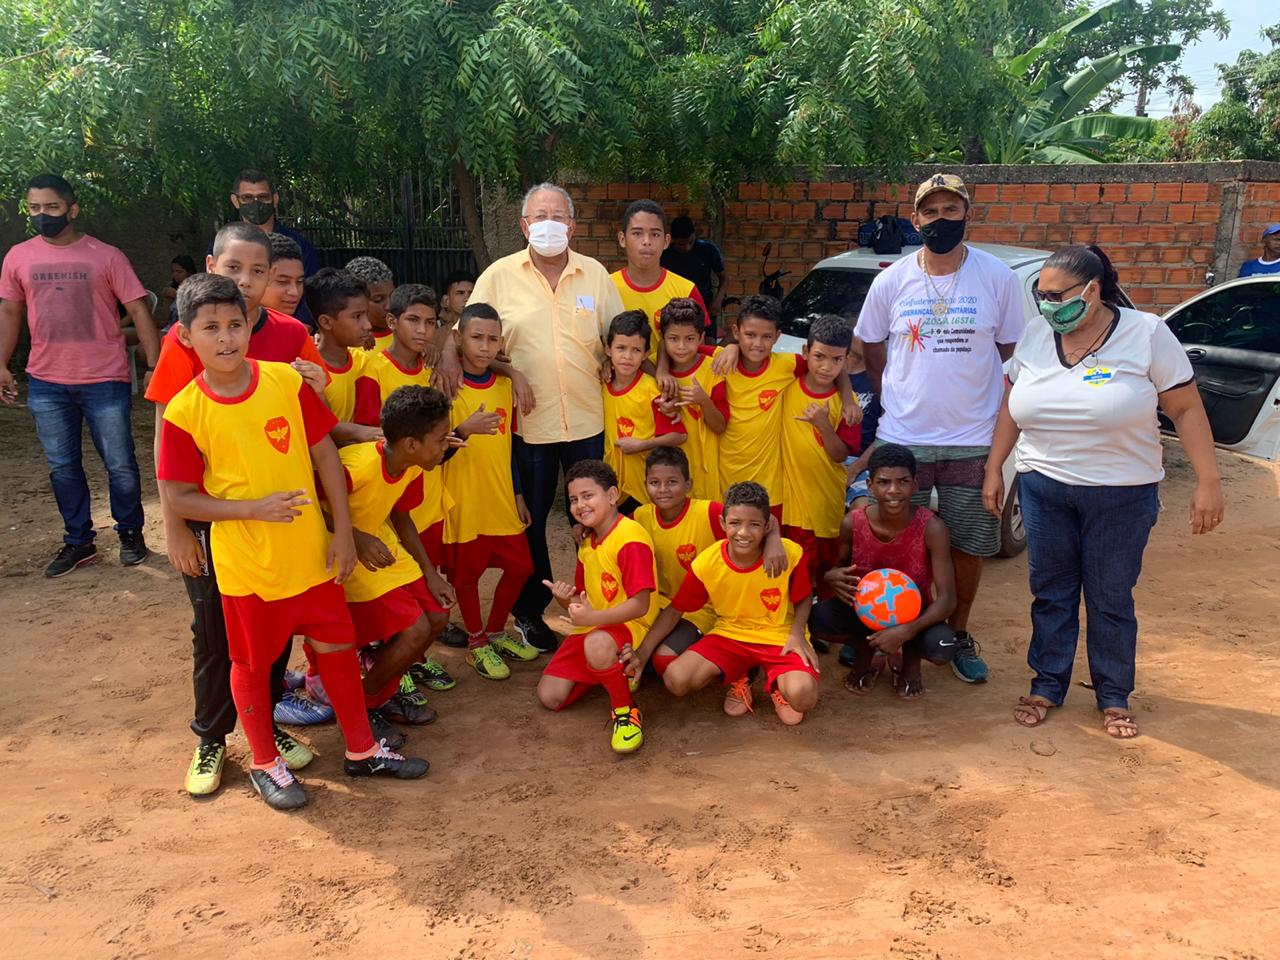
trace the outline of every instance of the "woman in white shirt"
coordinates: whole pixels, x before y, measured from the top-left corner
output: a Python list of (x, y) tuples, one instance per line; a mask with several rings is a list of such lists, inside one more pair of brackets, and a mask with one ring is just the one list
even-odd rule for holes
[(1223, 519), (1223, 499), (1210, 428), (1183, 347), (1159, 317), (1120, 306), (1116, 272), (1099, 247), (1066, 246), (1043, 264), (1036, 296), (1045, 323), (1030, 323), (1010, 362), (1006, 392), (987, 463), (983, 503), (999, 517), (1004, 494), (1001, 464), (1014, 449), (1028, 550), (1032, 630), (1027, 662), (1035, 672), (1029, 696), (1020, 698), (1013, 715), (1023, 726), (1034, 727), (1066, 699), (1079, 633), (1079, 605), (1082, 589), (1087, 613), (1087, 643), (1090, 673), (1106, 733), (1117, 738), (1135, 737), (1139, 729), (1127, 706), (1134, 684), (1137, 629), (1132, 592), (1141, 570), (1142, 555), (1159, 511), (1158, 485), (1164, 474), (1156, 415), (1157, 405), (1172, 421), (1198, 479), (1189, 511), (1192, 534), (1208, 533)]

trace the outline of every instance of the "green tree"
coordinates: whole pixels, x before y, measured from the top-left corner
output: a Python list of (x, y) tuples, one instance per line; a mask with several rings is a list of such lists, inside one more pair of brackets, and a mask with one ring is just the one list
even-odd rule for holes
[(1218, 65), (1223, 82), (1222, 98), (1189, 126), (1187, 137), (1187, 148), (1190, 158), (1199, 160), (1274, 159), (1280, 155), (1280, 22), (1263, 32), (1273, 48), (1267, 52), (1244, 50), (1233, 65)]

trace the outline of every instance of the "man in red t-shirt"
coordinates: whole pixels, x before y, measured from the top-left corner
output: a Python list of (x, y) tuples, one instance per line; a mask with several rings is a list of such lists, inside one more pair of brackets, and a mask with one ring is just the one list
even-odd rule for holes
[(121, 250), (75, 231), (79, 208), (72, 186), (60, 176), (44, 173), (29, 181), (26, 200), (32, 226), (38, 235), (9, 249), (0, 268), (0, 401), (13, 406), (18, 396), (16, 381), (8, 366), (18, 340), (25, 306), (32, 347), (27, 364), (28, 405), (49, 466), (53, 493), (65, 525), (64, 545), (45, 569), (46, 577), (61, 577), (97, 559), (89, 490), (82, 463), (82, 424), (87, 421), (94, 444), (107, 469), (111, 511), (120, 540), (120, 563), (131, 566), (142, 563), (148, 555), (142, 532), (144, 520), (130, 418), (131, 400), (129, 361), (117, 306), (123, 304), (136, 329), (149, 369), (155, 367), (159, 339), (144, 288)]

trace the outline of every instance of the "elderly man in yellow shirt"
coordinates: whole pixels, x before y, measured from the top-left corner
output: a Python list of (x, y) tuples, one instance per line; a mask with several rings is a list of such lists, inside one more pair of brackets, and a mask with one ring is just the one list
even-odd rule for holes
[(603, 338), (613, 317), (624, 309), (616, 287), (602, 263), (569, 249), (575, 227), (573, 202), (566, 190), (543, 182), (529, 190), (522, 203), (520, 226), (529, 246), (495, 262), (478, 277), (469, 302), (491, 304), (501, 316), (505, 350), (514, 365), (530, 382), (536, 405), (518, 418), (513, 447), (523, 493), (533, 521), (526, 532), (535, 568), (513, 609), (516, 628), (528, 642), (543, 651), (553, 650), (559, 641), (541, 617), (552, 596), (541, 581), (554, 579), (547, 548), (546, 523), (560, 483), (560, 472), (585, 459), (600, 459), (603, 455), (603, 410), (599, 371), (605, 358)]

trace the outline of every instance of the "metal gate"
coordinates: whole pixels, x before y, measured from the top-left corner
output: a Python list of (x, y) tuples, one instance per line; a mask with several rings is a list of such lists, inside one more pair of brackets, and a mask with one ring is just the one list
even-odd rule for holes
[(425, 283), (437, 289), (450, 272), (461, 269), (477, 273), (457, 194), (449, 181), (440, 182), (415, 174), (405, 174), (397, 181), (383, 184), (378, 190), (359, 195), (350, 192), (342, 198), (342, 208), (337, 210), (295, 195), (290, 205), (295, 215), (291, 225), (305, 235), (316, 248), (323, 266), (342, 267), (356, 256), (373, 256), (384, 261), (392, 270), (397, 284), (407, 282)]

